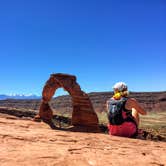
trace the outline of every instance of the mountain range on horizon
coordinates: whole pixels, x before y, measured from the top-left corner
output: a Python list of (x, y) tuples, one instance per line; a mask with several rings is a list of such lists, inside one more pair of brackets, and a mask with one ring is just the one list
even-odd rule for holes
[[(20, 93), (16, 94), (15, 93), (11, 94), (0, 94), (0, 100), (15, 99), (40, 99), (43, 97), (35, 94), (18, 94)], [(163, 92), (165, 93), (166, 91), (155, 91), (147, 92), (141, 91), (143, 92), (128, 92), (131, 93), (153, 93), (151, 94), (159, 93), (163, 93)], [(90, 95), (94, 93), (110, 93), (110, 91), (107, 92), (108, 91), (103, 92), (92, 92), (86, 93)], [(62, 95), (54, 96), (52, 97), (55, 98), (62, 96), (68, 96), (68, 94), (60, 94)], [(112, 91), (111, 93), (113, 93)]]
[(14, 99), (39, 99), (42, 97), (34, 94), (26, 94), (28, 95), (24, 94), (12, 94), (8, 95), (4, 94), (0, 94), (0, 100)]

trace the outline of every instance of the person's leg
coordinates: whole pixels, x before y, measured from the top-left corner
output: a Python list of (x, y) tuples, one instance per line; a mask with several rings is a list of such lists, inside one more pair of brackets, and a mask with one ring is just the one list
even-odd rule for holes
[(132, 115), (135, 119), (138, 126), (139, 126), (139, 115), (136, 109), (132, 108)]

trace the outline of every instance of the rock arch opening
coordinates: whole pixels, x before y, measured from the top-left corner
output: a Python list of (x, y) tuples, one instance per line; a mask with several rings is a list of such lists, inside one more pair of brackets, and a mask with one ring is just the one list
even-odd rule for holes
[(54, 95), (49, 103), (50, 107), (53, 108), (53, 113), (54, 113), (59, 116), (67, 117), (71, 118), (72, 116), (72, 110), (73, 112), (72, 103), (72, 99), (70, 95), (67, 91), (62, 88), (58, 88), (54, 94)]
[(98, 118), (96, 113), (95, 112), (91, 102), (88, 95), (84, 92), (81, 89), (79, 85), (76, 81), (76, 76), (67, 74), (59, 73), (56, 74), (52, 74), (46, 83), (43, 89), (42, 95), (42, 99), (39, 111), (39, 115), (41, 119), (46, 120), (48, 121), (52, 119), (53, 113), (53, 112), (49, 104), (50, 99), (51, 100), (55, 93), (58, 88), (62, 88), (68, 92), (70, 94), (72, 102), (72, 109), (73, 107), (72, 116), (72, 125), (77, 126), (81, 126), (97, 128), (95, 129), (98, 130)]

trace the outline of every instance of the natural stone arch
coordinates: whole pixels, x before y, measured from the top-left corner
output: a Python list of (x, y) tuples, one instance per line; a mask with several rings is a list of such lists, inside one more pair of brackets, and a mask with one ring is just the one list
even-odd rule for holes
[(42, 96), (42, 101), (40, 106), (39, 113), (40, 118), (47, 121), (51, 120), (53, 113), (48, 103), (50, 101), (54, 94), (57, 88), (62, 88), (68, 92), (71, 95), (72, 101), (73, 110), (72, 115), (72, 125), (77, 126), (84, 126), (96, 128), (98, 131), (98, 118), (94, 110), (91, 102), (88, 95), (84, 92), (81, 89), (79, 85), (76, 81), (76, 77), (72, 75), (71, 75), (59, 73), (55, 74), (52, 74), (46, 83), (43, 89)]

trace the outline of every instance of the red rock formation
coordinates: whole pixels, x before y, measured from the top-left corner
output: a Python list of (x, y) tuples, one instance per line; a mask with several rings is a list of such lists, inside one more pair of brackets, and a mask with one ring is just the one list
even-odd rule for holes
[(39, 113), (39, 117), (35, 117), (38, 118), (42, 118), (42, 119), (47, 121), (51, 120), (53, 113), (48, 103), (51, 99), (55, 92), (57, 88), (63, 88), (71, 95), (72, 99), (73, 112), (72, 113), (72, 124), (76, 126), (83, 126), (96, 128), (97, 131), (98, 129), (98, 119), (96, 114), (94, 110), (91, 102), (88, 96), (85, 92), (82, 91), (80, 87), (76, 81), (76, 77), (72, 75), (57, 73), (59, 74), (52, 74), (48, 81), (46, 83), (43, 89), (42, 96), (42, 101), (40, 107)]

